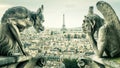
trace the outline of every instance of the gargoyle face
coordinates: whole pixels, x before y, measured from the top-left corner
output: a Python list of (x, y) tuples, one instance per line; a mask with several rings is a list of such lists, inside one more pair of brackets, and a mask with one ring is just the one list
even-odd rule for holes
[(84, 33), (88, 33), (91, 32), (92, 28), (92, 27), (91, 23), (89, 19), (84, 19), (83, 21), (82, 28)]
[(40, 32), (44, 30), (44, 26), (42, 24), (44, 21), (44, 15), (42, 14), (43, 10), (43, 6), (42, 4), (41, 8), (38, 9), (36, 15), (36, 21), (34, 25), (35, 30), (38, 32)]

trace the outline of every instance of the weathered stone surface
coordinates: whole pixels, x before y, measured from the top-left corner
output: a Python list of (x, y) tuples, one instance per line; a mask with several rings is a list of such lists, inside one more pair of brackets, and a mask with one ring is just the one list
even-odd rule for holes
[(120, 57), (118, 58), (100, 58), (94, 55), (95, 56), (91, 56), (90, 59), (105, 66), (106, 67), (115, 68), (119, 68), (120, 66)]
[[(43, 5), (42, 4), (41, 8), (39, 8), (37, 12), (32, 12), (30, 11), (26, 8), (21, 6), (13, 7), (7, 10), (4, 14), (1, 21), (0, 28), (0, 49), (1, 47), (0, 51), (0, 55), (3, 56), (10, 56), (12, 55), (13, 57), (14, 53), (15, 53), (20, 51), (21, 49), (21, 52), (25, 55), (27, 55), (26, 51), (25, 53), (24, 51), (22, 43), (20, 39), (20, 32), (21, 32), (25, 29), (30, 27), (33, 26), (37, 32), (40, 32), (44, 30), (44, 26), (42, 24), (44, 21), (44, 17), (42, 13), (43, 9)], [(18, 43), (18, 47), (17, 47), (17, 43)], [(15, 48), (19, 48), (17, 49)]]
[(13, 57), (9, 57), (1, 56), (0, 59), (0, 66), (2, 66), (15, 63), (26, 61), (32, 58), (31, 56), (23, 56)]
[[(93, 33), (94, 29), (90, 29), (88, 28), (93, 28), (88, 26), (84, 29), (87, 29), (88, 30), (86, 34), (88, 35), (89, 42), (90, 42), (94, 50), (95, 54), (99, 56), (100, 57), (105, 56), (103, 55), (104, 53), (105, 52), (107, 56), (113, 58), (111, 57), (116, 57), (120, 56), (120, 39), (119, 41), (120, 37), (120, 23), (119, 19), (114, 10), (111, 6), (111, 5), (106, 2), (102, 1), (98, 1), (96, 5), (97, 9), (101, 12), (105, 19), (104, 25), (100, 27), (98, 34), (98, 38), (97, 42), (94, 38)], [(95, 22), (90, 22), (92, 21), (88, 19), (84, 20), (89, 23), (89, 22), (93, 23)]]
[(8, 64), (15, 63), (16, 61), (14, 57), (0, 57), (0, 66), (2, 66)]

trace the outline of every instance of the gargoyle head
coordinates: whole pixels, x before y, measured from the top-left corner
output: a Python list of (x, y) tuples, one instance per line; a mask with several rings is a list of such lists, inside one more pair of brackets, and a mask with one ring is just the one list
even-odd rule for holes
[(35, 22), (33, 26), (37, 32), (40, 32), (44, 30), (44, 26), (42, 24), (44, 21), (44, 17), (43, 13), (42, 13), (44, 8), (42, 4), (41, 8), (38, 9), (36, 14), (36, 18)]

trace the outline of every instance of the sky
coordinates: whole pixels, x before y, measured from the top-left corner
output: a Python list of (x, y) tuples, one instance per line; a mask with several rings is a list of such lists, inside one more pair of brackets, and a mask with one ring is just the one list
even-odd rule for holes
[[(102, 17), (103, 17), (99, 11), (97, 10), (96, 5), (96, 3), (100, 0), (0, 0), (0, 18), (1, 18), (5, 11), (9, 8), (15, 6), (23, 6), (27, 8), (32, 11), (36, 12), (39, 7), (41, 7), (42, 3), (44, 5), (44, 9), (43, 13), (45, 18), (44, 26), (46, 27), (57, 28), (61, 28), (63, 23), (63, 13), (65, 16), (65, 22), (66, 28), (77, 27), (81, 27), (82, 21), (83, 20), (85, 15), (87, 15), (89, 7), (90, 6), (94, 6), (94, 12)], [(113, 7), (119, 17), (120, 15), (120, 0), (102, 0), (108, 2)]]

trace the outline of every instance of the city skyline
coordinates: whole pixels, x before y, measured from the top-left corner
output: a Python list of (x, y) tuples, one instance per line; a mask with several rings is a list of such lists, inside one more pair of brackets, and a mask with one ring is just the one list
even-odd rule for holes
[[(90, 6), (94, 6), (94, 12), (102, 17), (101, 13), (97, 10), (96, 6), (96, 2), (97, 4), (98, 0), (83, 0), (85, 1), (81, 0), (73, 0), (75, 1), (71, 0), (10, 0), (12, 1), (6, 0), (1, 0), (0, 3), (0, 18), (1, 18), (5, 11), (9, 8), (15, 6), (24, 6), (30, 10), (33, 11), (37, 11), (37, 10), (42, 4), (44, 5), (44, 9), (43, 13), (45, 17), (44, 27), (45, 25), (45, 27), (49, 27), (62, 28), (63, 22), (63, 14), (65, 14), (65, 22), (66, 28), (75, 27), (81, 27), (82, 21), (83, 20), (85, 15), (87, 15), (89, 7)], [(120, 1), (118, 0), (113, 0), (115, 1), (107, 0), (103, 0), (109, 3), (114, 9), (118, 16), (120, 16), (120, 11), (119, 13), (120, 9), (119, 10), (120, 3), (119, 5)]]

